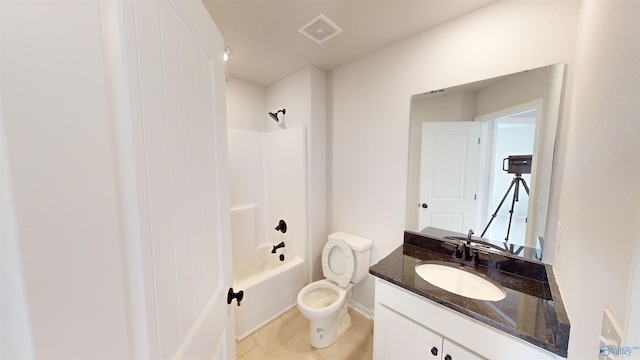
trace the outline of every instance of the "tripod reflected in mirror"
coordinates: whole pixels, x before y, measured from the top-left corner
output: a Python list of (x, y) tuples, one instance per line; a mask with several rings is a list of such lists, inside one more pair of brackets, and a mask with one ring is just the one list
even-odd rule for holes
[(512, 224), (515, 203), (519, 201), (519, 189), (521, 184), (529, 196), (529, 188), (526, 182), (522, 177), (522, 174), (531, 174), (532, 155), (512, 155), (503, 159), (503, 171), (514, 175), (514, 176), (507, 190), (488, 223), (480, 236), (484, 237), (486, 233), (512, 189), (514, 189), (514, 191), (509, 212), (509, 219), (505, 241), (508, 242)]

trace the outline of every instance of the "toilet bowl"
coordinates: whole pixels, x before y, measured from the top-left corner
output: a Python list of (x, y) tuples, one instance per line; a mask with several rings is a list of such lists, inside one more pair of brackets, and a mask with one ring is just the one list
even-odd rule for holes
[(365, 278), (368, 272), (371, 241), (354, 235), (342, 232), (330, 234), (323, 251), (322, 257), (323, 273), (326, 278), (309, 284), (300, 291), (297, 297), (297, 307), (303, 315), (310, 320), (310, 332), (309, 336), (310, 344), (317, 348), (325, 348), (332, 344), (347, 330), (351, 323), (348, 308), (354, 284)]
[(346, 304), (347, 294), (351, 289), (353, 285), (351, 284), (345, 289), (341, 289), (335, 284), (325, 279), (311, 283), (304, 288), (298, 294), (299, 303), (301, 304), (300, 309), (301, 313), (307, 318), (312, 319), (325, 317), (335, 312)]
[(324, 279), (312, 283), (308, 285), (299, 292), (297, 300), (298, 308), (303, 315), (310, 320), (310, 334), (309, 339), (311, 345), (317, 348), (324, 348), (329, 346), (335, 342), (340, 335), (345, 332), (352, 322), (348, 313), (348, 300), (350, 300), (351, 290), (354, 284), (349, 284), (346, 289), (341, 289), (335, 284), (328, 280)]

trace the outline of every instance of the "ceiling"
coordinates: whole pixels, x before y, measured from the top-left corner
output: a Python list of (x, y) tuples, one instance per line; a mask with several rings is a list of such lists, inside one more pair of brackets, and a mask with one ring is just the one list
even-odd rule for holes
[[(267, 86), (310, 65), (327, 71), (359, 57), (478, 9), (497, 0), (279, 0), (202, 0), (224, 37), (226, 46), (231, 52), (227, 67), (228, 75), (258, 84)], [(323, 14), (344, 31), (321, 44), (317, 44), (297, 31), (297, 30), (319, 15)]]

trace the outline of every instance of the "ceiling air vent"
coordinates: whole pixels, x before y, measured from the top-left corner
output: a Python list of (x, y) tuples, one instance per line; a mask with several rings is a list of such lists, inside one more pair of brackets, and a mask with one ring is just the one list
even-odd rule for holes
[(334, 23), (321, 13), (302, 27), (297, 31), (304, 35), (318, 44), (320, 44), (326, 41), (342, 32), (342, 30)]

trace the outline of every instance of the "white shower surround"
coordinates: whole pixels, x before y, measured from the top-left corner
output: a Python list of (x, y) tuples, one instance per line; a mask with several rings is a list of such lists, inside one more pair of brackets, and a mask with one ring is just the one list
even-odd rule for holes
[[(307, 251), (307, 220), (306, 153), (306, 127), (300, 126), (266, 133), (237, 130), (229, 130), (230, 187), (234, 277), (234, 290), (245, 290), (242, 306), (236, 308), (236, 337), (242, 338), (282, 313), (295, 304), (297, 294), (307, 281), (306, 255)], [(284, 234), (274, 229), (281, 218), (286, 221), (288, 228)], [(283, 240), (286, 246), (272, 255), (272, 247)], [(279, 260), (279, 254), (285, 255), (284, 262)]]

